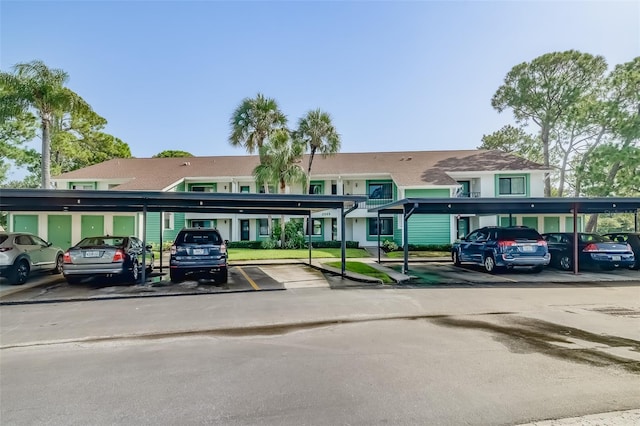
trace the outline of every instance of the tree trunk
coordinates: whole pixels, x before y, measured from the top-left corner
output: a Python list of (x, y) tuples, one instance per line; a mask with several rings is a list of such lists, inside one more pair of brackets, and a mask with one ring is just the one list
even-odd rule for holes
[[(603, 126), (600, 131), (595, 141), (588, 149), (583, 156), (580, 162), (579, 170), (583, 171), (585, 166), (591, 155), (591, 154), (600, 143), (607, 129)], [(581, 190), (582, 180), (580, 173), (576, 173), (575, 190), (574, 197), (580, 197)]]
[(50, 117), (45, 115), (42, 119), (42, 142), (41, 165), (41, 170), (42, 174), (41, 179), (41, 185), (43, 189), (50, 189), (50, 179), (51, 149), (51, 138), (50, 133), (51, 121)]
[(585, 232), (595, 232), (596, 227), (597, 229), (598, 214), (596, 213), (597, 214), (592, 214), (587, 222), (585, 229)]
[[(549, 156), (549, 136), (550, 130), (547, 123), (544, 123), (542, 127), (541, 134), (541, 138), (543, 146), (543, 159), (545, 168), (549, 169), (550, 165)], [(544, 179), (544, 197), (551, 197), (551, 190), (550, 173), (546, 171)]]

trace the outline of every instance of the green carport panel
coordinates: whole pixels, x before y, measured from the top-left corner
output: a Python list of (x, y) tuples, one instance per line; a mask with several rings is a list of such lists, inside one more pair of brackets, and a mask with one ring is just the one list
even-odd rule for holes
[(116, 235), (125, 235), (123, 236), (135, 235), (135, 216), (113, 216), (113, 234)]
[(38, 235), (38, 215), (13, 215), (13, 232), (26, 232)]
[(72, 246), (71, 238), (71, 216), (67, 215), (48, 215), (48, 241), (54, 245), (66, 249)]
[(560, 218), (558, 217), (544, 217), (544, 231), (545, 233), (556, 232), (560, 232)]
[(104, 234), (104, 217), (95, 215), (81, 215), (81, 238), (91, 237), (96, 236), (100, 236)]
[(538, 218), (536, 217), (523, 217), (522, 220), (522, 225), (531, 228), (538, 230)]
[[(565, 220), (565, 232), (572, 232), (574, 231), (573, 226), (573, 217), (566, 217)], [(577, 226), (579, 233), (582, 229), (582, 223), (581, 219), (582, 219), (579, 215), (577, 218)]]
[[(500, 226), (505, 227), (511, 226), (510, 223), (509, 217), (502, 216), (500, 219)], [(515, 218), (512, 218), (512, 223), (514, 226), (516, 222)]]

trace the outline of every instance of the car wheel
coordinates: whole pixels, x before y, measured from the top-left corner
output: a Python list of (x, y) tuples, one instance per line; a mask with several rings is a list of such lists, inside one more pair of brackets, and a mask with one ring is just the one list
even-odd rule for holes
[(174, 283), (178, 283), (183, 281), (184, 279), (184, 274), (181, 272), (174, 270), (170, 270), (170, 280)]
[(543, 270), (543, 266), (539, 265), (534, 267), (533, 267), (531, 271), (534, 273), (539, 273)]
[(457, 250), (456, 250), (452, 252), (452, 259), (455, 266), (461, 266), (461, 262), (459, 256), (459, 254)]
[(63, 267), (63, 255), (59, 253), (56, 259), (56, 264), (54, 268), (51, 272), (53, 274), (58, 274), (62, 273)]
[(492, 274), (497, 272), (497, 268), (495, 262), (495, 261), (492, 255), (489, 255), (485, 257), (483, 265), (486, 272)]
[(26, 282), (29, 275), (30, 268), (28, 263), (26, 260), (22, 259), (15, 264), (10, 270), (7, 278), (12, 285), (20, 285)]
[(566, 254), (561, 254), (558, 260), (558, 264), (559, 268), (565, 271), (569, 271), (573, 269), (573, 267), (570, 256)]
[(140, 269), (139, 265), (137, 261), (135, 261), (132, 266), (131, 273), (130, 271), (129, 277), (129, 281), (130, 281), (135, 284), (138, 282), (140, 275), (139, 276)]

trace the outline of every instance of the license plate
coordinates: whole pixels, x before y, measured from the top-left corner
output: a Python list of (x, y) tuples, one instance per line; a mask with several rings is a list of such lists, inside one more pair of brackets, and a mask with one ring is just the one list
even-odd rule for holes
[(193, 249), (193, 254), (196, 255), (201, 255), (205, 254), (205, 249)]
[(100, 257), (100, 252), (98, 251), (87, 251), (84, 253), (84, 257), (89, 258), (95, 258)]
[(621, 256), (611, 256), (612, 261), (619, 261), (621, 260)]
[(535, 250), (534, 246), (526, 245), (527, 246), (523, 246), (522, 249), (523, 252), (534, 252)]

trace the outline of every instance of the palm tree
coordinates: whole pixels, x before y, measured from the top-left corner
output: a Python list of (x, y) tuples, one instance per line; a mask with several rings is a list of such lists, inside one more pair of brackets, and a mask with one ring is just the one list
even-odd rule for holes
[(272, 98), (267, 98), (262, 94), (258, 93), (255, 98), (245, 98), (234, 111), (231, 117), (230, 122), (232, 131), (229, 137), (229, 141), (232, 146), (242, 146), (251, 154), (258, 151), (275, 130), (285, 128), (287, 123), (287, 118), (280, 110), (276, 101)]
[(37, 60), (27, 63), (18, 63), (13, 68), (13, 73), (0, 72), (0, 124), (29, 110), (34, 110), (40, 120), (42, 141), (41, 163), (42, 169), (41, 186), (46, 189), (50, 188), (51, 168), (51, 136), (52, 126), (56, 116), (70, 111), (88, 112), (92, 109), (80, 96), (66, 87), (69, 75), (61, 69), (49, 68), (42, 61)]
[(313, 160), (316, 153), (320, 153), (324, 157), (335, 154), (340, 150), (341, 142), (341, 138), (332, 122), (331, 118), (329, 114), (318, 109), (307, 112), (304, 117), (300, 118), (297, 131), (295, 133), (297, 138), (303, 142), (310, 152), (307, 171), (307, 178), (310, 185), (311, 181), (311, 172)]
[[(280, 193), (284, 194), (286, 189), (286, 184), (301, 183), (305, 186), (306, 180), (306, 175), (300, 163), (305, 150), (305, 145), (296, 141), (291, 139), (289, 132), (285, 129), (281, 129), (272, 133), (270, 140), (261, 147), (260, 154), (262, 161), (253, 171), (254, 176), (258, 182), (279, 184)], [(281, 247), (284, 247), (285, 239), (285, 230), (284, 216), (281, 217)]]

